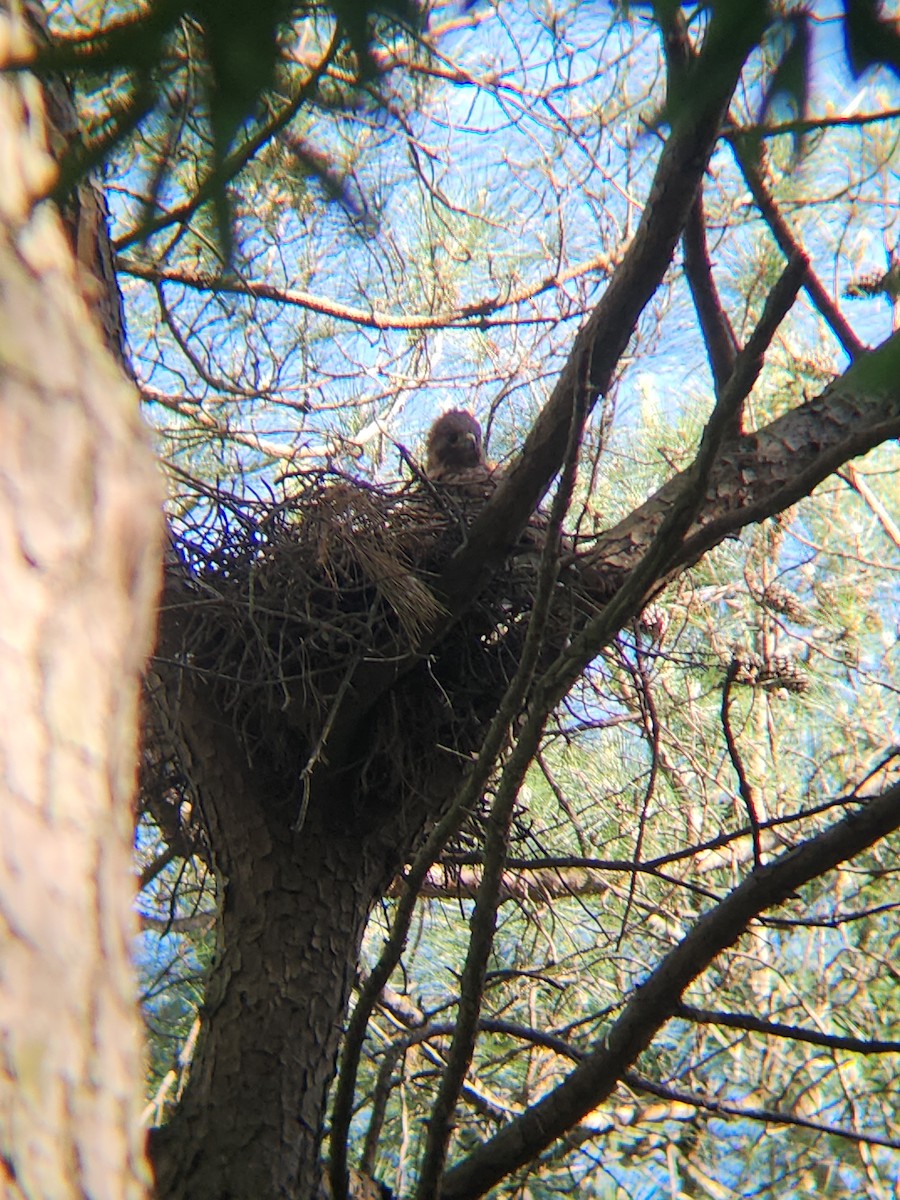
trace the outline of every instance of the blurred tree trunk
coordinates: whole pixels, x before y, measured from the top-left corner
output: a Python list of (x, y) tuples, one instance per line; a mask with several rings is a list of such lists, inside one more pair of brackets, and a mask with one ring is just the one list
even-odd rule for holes
[[(0, 1192), (9, 1197), (137, 1198), (147, 1194), (139, 1120), (143, 1055), (129, 943), (133, 931), (130, 859), (139, 677), (151, 640), (159, 551), (161, 487), (131, 389), (105, 346), (87, 304), (97, 284), (79, 268), (57, 212), (45, 203), (32, 213), (32, 198), (53, 179), (53, 158), (47, 151), (43, 98), (33, 78), (0, 77), (0, 425), (0, 954), (4, 966), (0, 1004)], [(21, 48), (25, 35), (20, 16), (0, 4), (0, 44)]]

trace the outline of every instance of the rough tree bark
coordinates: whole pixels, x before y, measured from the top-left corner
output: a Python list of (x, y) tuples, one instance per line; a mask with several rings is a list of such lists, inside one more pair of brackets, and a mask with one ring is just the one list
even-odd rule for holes
[(153, 1136), (152, 1147), (159, 1193), (187, 1200), (220, 1200), (225, 1196), (316, 1196), (319, 1187), (318, 1164), (322, 1119), (364, 925), (372, 899), (390, 876), (389, 853), (380, 839), (361, 841), (355, 829), (325, 829), (323, 808), (317, 806), (299, 833), (292, 829), (296, 811), (281, 782), (257, 766), (252, 769), (236, 746), (230, 727), (203, 711), (202, 704), (182, 690), (177, 702), (186, 744), (182, 749), (204, 817), (213, 851), (219, 905), (216, 958), (204, 999), (202, 1033), (183, 1100), (173, 1121)]
[[(181, 1108), (169, 1126), (156, 1135), (153, 1154), (163, 1197), (316, 1196), (320, 1183), (319, 1151), (326, 1100), (366, 915), (462, 778), (463, 764), (436, 746), (421, 745), (422, 757), (433, 761), (433, 783), (418, 793), (388, 795), (359, 777), (360, 746), (345, 740), (324, 766), (302, 829), (294, 830), (298, 806), (296, 778), (248, 759), (236, 742), (233, 716), (215, 710), (212, 694), (202, 691), (184, 655), (183, 614), (190, 601), (173, 586), (163, 607), (158, 665), (168, 718), (184, 744), (179, 750), (208, 829), (221, 906), (217, 960), (209, 981), (202, 1034)], [(845, 460), (900, 432), (900, 390), (896, 368), (900, 336), (869, 354), (823, 393), (763, 429), (729, 444), (715, 465), (686, 538), (660, 566), (659, 580), (670, 577), (720, 539), (793, 503)], [(588, 581), (622, 577), (642, 558), (690, 477), (675, 477), (571, 568)], [(408, 669), (388, 692), (354, 695), (357, 729), (366, 728), (391, 702), (410, 712), (441, 675), (441, 641), (434, 642), (428, 668)], [(563, 690), (598, 648), (587, 626), (558, 657), (545, 678)], [(303, 738), (297, 733), (297, 763), (304, 762)], [(479, 1158), (476, 1180), (491, 1176)], [(654, 1029), (665, 1020), (666, 1009), (656, 1009)], [(464, 1170), (455, 1168), (448, 1178), (468, 1180)]]
[[(177, 720), (179, 762), (190, 777), (191, 793), (202, 808), (215, 874), (219, 909), (215, 962), (207, 982), (200, 1035), (184, 1096), (172, 1121), (152, 1133), (150, 1147), (159, 1195), (171, 1200), (221, 1200), (225, 1197), (316, 1197), (323, 1193), (320, 1151), (326, 1105), (365, 923), (374, 902), (404, 862), (433, 807), (450, 797), (461, 775), (458, 766), (438, 761), (427, 794), (396, 804), (375, 792), (368, 795), (348, 781), (317, 797), (298, 830), (295, 780), (248, 759), (236, 740), (231, 720), (219, 714), (189, 678), (162, 665), (179, 643), (178, 598), (169, 593), (163, 609), (154, 702)], [(379, 817), (365, 811), (367, 805), (379, 807)]]
[[(221, 906), (216, 963), (209, 979), (201, 1035), (182, 1105), (171, 1123), (154, 1137), (153, 1153), (161, 1196), (177, 1200), (268, 1195), (315, 1197), (321, 1188), (320, 1146), (325, 1107), (366, 915), (462, 779), (464, 764), (437, 746), (421, 745), (422, 757), (433, 763), (433, 783), (419, 793), (388, 794), (359, 777), (360, 745), (343, 739), (323, 768), (302, 829), (295, 830), (298, 802), (295, 778), (248, 759), (235, 738), (233, 716), (215, 710), (213, 697), (194, 678), (184, 652), (182, 621), (187, 601), (174, 584), (163, 607), (158, 664), (168, 720), (183, 743), (179, 755), (206, 820)], [(670, 578), (724, 537), (793, 503), (846, 460), (900, 432), (900, 389), (896, 367), (900, 336), (894, 336), (818, 396), (755, 433), (725, 447), (697, 501), (696, 515), (683, 540), (660, 565), (659, 581)], [(652, 544), (667, 513), (690, 482), (689, 474), (674, 478), (570, 568), (588, 582), (624, 578)], [(441, 640), (434, 640), (429, 664), (408, 669), (388, 691), (354, 695), (356, 728), (363, 731), (390, 704), (411, 712), (441, 676)], [(544, 682), (561, 693), (598, 649), (588, 623), (551, 665)], [(448, 1195), (475, 1196), (498, 1180), (482, 1154), (471, 1170), (455, 1166), (447, 1176)], [(645, 1040), (665, 1021), (668, 1011), (661, 1000), (641, 1028)], [(610, 1070), (629, 1064), (645, 1042), (631, 1039)], [(900, 820), (895, 794), (885, 818), (890, 829)], [(530, 1140), (504, 1152), (509, 1169)], [(664, 975), (674, 1005), (684, 985)], [(297, 733), (297, 763), (304, 763), (303, 738)], [(730, 941), (740, 929), (725, 921)], [(849, 833), (837, 843), (850, 846)], [(702, 956), (691, 960), (702, 971)]]
[[(0, 482), (0, 919), (3, 985), (0, 991), (0, 1190), (7, 1197), (136, 1198), (147, 1194), (139, 1118), (142, 1069), (141, 1037), (130, 957), (132, 882), (130, 864), (139, 677), (150, 645), (158, 575), (161, 487), (131, 388), (106, 348), (83, 297), (91, 285), (79, 269), (57, 213), (45, 204), (32, 212), (32, 201), (53, 177), (41, 91), (31, 78), (0, 77)], [(0, 59), (26, 37), (20, 14), (0, 7)]]
[[(41, 139), (41, 95), (31, 81), (0, 80), (0, 413), (0, 560), (4, 577), (0, 670), (0, 912), (3, 921), (4, 985), (0, 998), (0, 1178), (10, 1196), (137, 1197), (145, 1193), (137, 1120), (140, 1049), (128, 956), (130, 881), (128, 871), (138, 675), (149, 644), (156, 564), (158, 483), (137, 420), (132, 392), (113, 365), (84, 303), (87, 286), (54, 213), (30, 208), (54, 168)], [(313, 1197), (321, 1190), (320, 1145), (325, 1106), (366, 916), (462, 776), (462, 764), (435, 750), (432, 786), (414, 795), (386, 796), (349, 779), (375, 696), (417, 686), (421, 646), (401, 671), (392, 667), (374, 690), (359, 680), (304, 824), (297, 830), (294, 786), (241, 754), (230, 725), (181, 679), (172, 698), (194, 791), (207, 823), (219, 895), (218, 952), (204, 1007), (203, 1030), (180, 1110), (153, 1142), (159, 1192), (173, 1198)], [(461, 609), (505, 552), (559, 465), (575, 389), (601, 394), (644, 306), (665, 270), (691, 207), (747, 47), (731, 46), (717, 93), (670, 138), (638, 237), (623, 269), (581, 335), (554, 396), (466, 549), (444, 598)], [(673, 561), (682, 566), (733, 530), (792, 502), (850, 456), (900, 431), (900, 400), (884, 369), (875, 381), (857, 378), (724, 453), (689, 540)], [(616, 1028), (626, 1046), (613, 1062), (606, 1047), (538, 1110), (445, 1177), (446, 1195), (475, 1196), (540, 1148), (603, 1095), (664, 1019), (683, 979), (704, 965), (687, 941), (660, 969), (662, 998), (645, 1021), (646, 991), (635, 997)], [(599, 544), (589, 569), (613, 564), (621, 573), (640, 559), (680, 485), (678, 480)], [(706, 955), (733, 939), (762, 904), (755, 879), (735, 893), (733, 920), (716, 927)], [(776, 864), (772, 897), (777, 898), (832, 860)], [(896, 795), (885, 798), (883, 828), (896, 826)], [(834, 862), (849, 849), (851, 829), (836, 832)], [(12, 25), (0, 12), (0, 52)], [(894, 366), (897, 343), (880, 352)]]

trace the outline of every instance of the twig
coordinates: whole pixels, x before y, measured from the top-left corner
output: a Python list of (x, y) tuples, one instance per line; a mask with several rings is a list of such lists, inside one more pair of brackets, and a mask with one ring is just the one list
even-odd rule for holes
[[(504, 296), (473, 302), (445, 312), (397, 314), (372, 308), (364, 309), (325, 298), (303, 290), (274, 285), (263, 280), (245, 280), (232, 275), (218, 276), (194, 270), (172, 268), (143, 262), (131, 257), (117, 256), (117, 268), (121, 273), (155, 284), (170, 282), (193, 290), (240, 295), (304, 309), (359, 327), (383, 330), (430, 330), (451, 327), (484, 328), (500, 324), (521, 323), (515, 314), (501, 321), (492, 318), (496, 314), (532, 300), (546, 292), (555, 290), (567, 282), (610, 270), (612, 265), (607, 254), (600, 254), (567, 269), (549, 274), (534, 284)], [(547, 323), (558, 321), (558, 317), (546, 316)]]
[[(757, 164), (752, 162), (740, 139), (732, 132), (729, 141), (737, 163), (758, 208), (785, 256), (791, 258), (802, 251), (765, 184)], [(810, 298), (829, 326), (850, 359), (854, 360), (868, 348), (860, 341), (807, 262), (803, 285)]]
[(633, 1072), (627, 1072), (623, 1080), (628, 1086), (672, 1102), (685, 1104), (717, 1115), (762, 1122), (766, 1124), (788, 1124), (861, 1143), (900, 1149), (900, 1140), (831, 1125), (778, 1110), (747, 1107), (738, 1104), (710, 1099), (694, 1093), (655, 1083)]
[(730, 721), (730, 709), (732, 694), (732, 687), (738, 671), (737, 661), (733, 660), (729, 666), (722, 688), (721, 721), (729, 757), (738, 779), (739, 791), (747, 812), (752, 836), (754, 861), (756, 866), (761, 865), (760, 823), (751, 788), (738, 749)]
[(683, 990), (709, 967), (718, 955), (737, 940), (756, 916), (783, 902), (799, 888), (851, 858), (900, 826), (900, 784), (869, 801), (839, 822), (766, 865), (757, 868), (721, 902), (701, 917), (634, 993), (625, 1008), (585, 1060), (543, 1098), (444, 1175), (440, 1194), (443, 1200), (474, 1200), (510, 1173), (534, 1159), (607, 1098), (657, 1032), (677, 1010)]
[(865, 1054), (900, 1053), (900, 1041), (870, 1039), (823, 1033), (788, 1024), (766, 1020), (744, 1013), (735, 1014), (703, 1009), (687, 1004), (679, 1004), (673, 1011), (673, 1015), (699, 1024), (711, 1024), (803, 1042), (823, 1047)]
[(637, 663), (633, 673), (638, 690), (643, 730), (651, 750), (651, 766), (640, 809), (634, 853), (634, 867), (630, 874), (628, 894), (615, 947), (619, 951), (626, 933), (629, 919), (634, 903), (639, 873), (649, 806), (655, 791), (659, 767), (660, 739), (660, 724), (657, 710), (652, 694), (651, 683), (644, 654), (638, 640), (636, 648)]

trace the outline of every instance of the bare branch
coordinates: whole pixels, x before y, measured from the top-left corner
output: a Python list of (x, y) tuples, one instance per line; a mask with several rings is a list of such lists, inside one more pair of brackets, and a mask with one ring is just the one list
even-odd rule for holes
[(816, 1121), (794, 1114), (778, 1110), (751, 1107), (707, 1098), (692, 1092), (656, 1083), (629, 1071), (624, 1080), (630, 1087), (659, 1097), (663, 1099), (692, 1106), (717, 1115), (772, 1124), (788, 1124), (865, 1144), (885, 1146), (891, 1148), (900, 1149), (900, 1140)]
[[(763, 179), (758, 163), (753, 162), (740, 139), (732, 134), (730, 138), (731, 147), (754, 201), (782, 251), (789, 258), (803, 251), (778, 209)], [(867, 348), (856, 335), (836, 304), (831, 298), (809, 264), (807, 263), (804, 285), (806, 292), (831, 329), (850, 359), (854, 360)]]
[(900, 1041), (861, 1038), (832, 1034), (827, 1034), (797, 1026), (766, 1020), (744, 1013), (736, 1014), (703, 1009), (687, 1004), (679, 1004), (672, 1015), (697, 1023), (710, 1024), (799, 1041), (827, 1048), (866, 1054), (900, 1053)]
[(771, 139), (787, 135), (792, 136), (834, 128), (858, 129), (868, 125), (891, 122), (900, 117), (900, 108), (893, 107), (877, 111), (843, 116), (814, 116), (773, 124), (752, 124), (736, 126), (733, 131), (734, 137)]
[[(731, 376), (738, 347), (737, 341), (719, 296), (712, 273), (706, 242), (706, 226), (703, 199), (703, 189), (701, 183), (687, 217), (682, 238), (685, 272), (706, 346), (717, 396)], [(694, 56), (682, 14), (676, 8), (669, 16), (665, 27), (664, 46), (670, 79), (682, 88), (685, 84), (685, 75)]]
[(685, 272), (706, 346), (715, 388), (717, 394), (724, 386), (732, 372), (738, 347), (735, 335), (716, 288), (706, 242), (705, 218), (702, 193), (698, 192), (690, 211), (683, 235), (683, 244)]
[(856, 469), (852, 463), (848, 463), (844, 470), (838, 472), (839, 477), (843, 479), (861, 498), (876, 518), (887, 536), (896, 548), (900, 548), (900, 528), (885, 506), (864, 478)]
[[(217, 276), (186, 268), (162, 267), (141, 262), (131, 257), (118, 256), (117, 267), (122, 273), (156, 285), (166, 282), (178, 284), (188, 289), (217, 294), (241, 295), (307, 310), (357, 327), (384, 330), (436, 330), (449, 327), (478, 329), (513, 323), (521, 325), (522, 317), (514, 315), (498, 321), (493, 314), (526, 302), (580, 278), (609, 272), (614, 265), (607, 254), (599, 254), (588, 260), (561, 271), (549, 273), (532, 285), (507, 294), (484, 298), (447, 312), (397, 314), (347, 305), (306, 291), (277, 286), (261, 280), (244, 280), (231, 275)], [(549, 323), (559, 318), (549, 316), (539, 319)]]
[[(830, 385), (820, 395), (724, 449), (712, 473), (705, 503), (672, 564), (680, 567), (694, 562), (708, 549), (737, 530), (778, 513), (805, 496), (845, 462), (900, 434), (900, 334), (895, 334), (875, 350), (869, 352)], [(642, 552), (651, 530), (659, 526), (663, 515), (683, 487), (683, 475), (677, 475), (631, 515), (599, 537), (594, 552), (597, 562), (627, 571)]]
[(795, 890), (856, 855), (900, 825), (900, 784), (867, 801), (862, 808), (769, 864), (756, 869), (719, 904), (704, 914), (635, 992), (623, 1011), (586, 1060), (573, 1070), (563, 1082), (445, 1175), (441, 1192), (442, 1200), (475, 1200), (507, 1174), (532, 1160), (609, 1096), (614, 1087), (675, 1011), (686, 986), (703, 973), (723, 950), (734, 944), (755, 917), (788, 899)]
[(752, 835), (754, 861), (757, 866), (762, 862), (762, 855), (759, 818), (754, 800), (753, 793), (740, 754), (731, 724), (730, 713), (733, 686), (738, 669), (737, 661), (733, 660), (728, 669), (722, 688), (721, 717), (722, 727), (730, 760), (738, 779), (739, 791), (747, 813)]
[(468, 595), (483, 580), (485, 566), (497, 562), (516, 539), (562, 463), (573, 402), (582, 396), (588, 412), (608, 389), (642, 312), (664, 277), (714, 147), (751, 42), (724, 42), (725, 28), (716, 9), (704, 47), (694, 65), (698, 75), (711, 81), (704, 89), (702, 109), (694, 105), (677, 119), (661, 154), (649, 196), (633, 240), (598, 305), (577, 336), (570, 355), (549, 398), (520, 452), (471, 530), (467, 543), (454, 561), (453, 580), (445, 580), (450, 599)]

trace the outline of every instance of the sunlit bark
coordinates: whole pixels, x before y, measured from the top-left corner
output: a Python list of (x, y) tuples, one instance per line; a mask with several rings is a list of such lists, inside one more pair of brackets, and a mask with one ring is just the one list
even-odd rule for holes
[[(83, 284), (57, 214), (46, 205), (32, 213), (31, 202), (55, 169), (45, 147), (41, 93), (33, 79), (0, 77), (0, 576), (0, 921), (3, 965), (0, 997), (0, 1191), (11, 1197), (140, 1199), (148, 1184), (139, 1122), (142, 1052), (130, 951), (133, 876), (129, 870), (139, 677), (150, 643), (158, 564), (160, 483), (138, 416), (134, 393), (110, 358), (82, 296)], [(0, 49), (24, 31), (0, 12)]]

